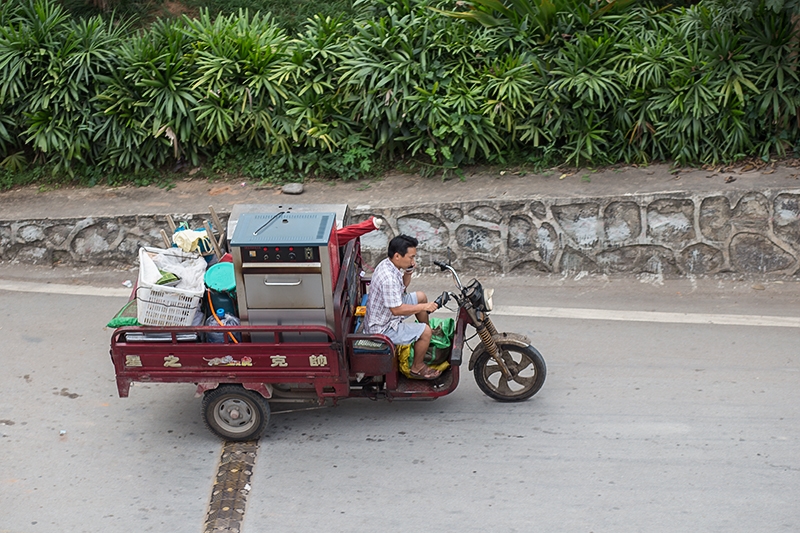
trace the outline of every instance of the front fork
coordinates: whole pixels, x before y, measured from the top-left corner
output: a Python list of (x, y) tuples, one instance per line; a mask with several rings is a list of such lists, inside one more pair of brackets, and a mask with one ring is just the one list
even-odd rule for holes
[(499, 348), (493, 337), (498, 333), (491, 320), (485, 312), (481, 312), (482, 317), (478, 318), (478, 313), (473, 309), (467, 309), (467, 312), (477, 332), (487, 351), (497, 363), (507, 381), (513, 379), (512, 373), (501, 356)]

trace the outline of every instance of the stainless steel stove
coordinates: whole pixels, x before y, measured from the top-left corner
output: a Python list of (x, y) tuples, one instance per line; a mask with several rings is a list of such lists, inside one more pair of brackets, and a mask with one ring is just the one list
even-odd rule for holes
[[(258, 325), (324, 325), (334, 329), (333, 289), (339, 269), (339, 254), (335, 236), (336, 212), (299, 212), (277, 211), (261, 213), (240, 213), (230, 243), (236, 280), (239, 316), (243, 324)], [(323, 334), (303, 333), (284, 334), (283, 342), (324, 342), (327, 338)], [(254, 335), (253, 341), (261, 341)]]

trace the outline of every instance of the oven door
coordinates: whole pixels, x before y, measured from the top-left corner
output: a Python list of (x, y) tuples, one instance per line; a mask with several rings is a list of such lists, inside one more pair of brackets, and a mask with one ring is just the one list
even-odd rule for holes
[[(315, 325), (326, 326), (326, 318), (324, 309), (250, 309), (249, 314), (249, 325)], [(328, 342), (329, 338), (326, 334), (318, 332), (289, 332), (281, 334), (282, 342), (308, 342), (321, 343)], [(253, 333), (253, 342), (273, 342), (274, 334), (265, 334)]]
[(265, 273), (245, 273), (243, 277), (246, 296), (247, 306), (251, 311), (257, 309), (321, 309), (325, 307), (322, 278), (320, 273)]

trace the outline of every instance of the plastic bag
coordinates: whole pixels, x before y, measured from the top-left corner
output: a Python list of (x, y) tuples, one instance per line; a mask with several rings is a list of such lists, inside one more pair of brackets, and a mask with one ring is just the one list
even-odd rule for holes
[(432, 330), (432, 336), (429, 348), (425, 355), (425, 363), (430, 366), (434, 367), (448, 361), (452, 352), (452, 346), (455, 329), (455, 320), (452, 318), (440, 319), (441, 318), (430, 317), (429, 324)]
[(204, 277), (207, 266), (206, 261), (198, 254), (182, 252), (176, 248), (164, 249), (145, 248), (144, 252), (140, 250), (140, 285), (157, 285), (167, 272), (173, 274), (179, 279), (174, 287), (182, 290), (200, 293), (205, 291)]
[[(430, 317), (430, 325), (434, 334), (431, 339), (431, 343), (425, 357), (426, 364), (431, 368), (442, 372), (450, 367), (449, 358), (452, 351), (452, 345), (455, 328), (455, 322), (453, 318), (441, 319)], [(414, 352), (413, 345), (398, 345), (396, 348), (396, 354), (398, 358), (398, 366), (402, 374), (412, 379), (410, 369), (413, 365), (414, 357)]]
[(206, 230), (197, 230), (186, 229), (182, 230), (176, 230), (171, 239), (175, 245), (185, 252), (198, 252), (204, 254), (209, 253), (211, 246)]
[(106, 326), (110, 328), (115, 328), (126, 326), (136, 326), (140, 325), (137, 319), (137, 299), (133, 299), (124, 305), (111, 321)]

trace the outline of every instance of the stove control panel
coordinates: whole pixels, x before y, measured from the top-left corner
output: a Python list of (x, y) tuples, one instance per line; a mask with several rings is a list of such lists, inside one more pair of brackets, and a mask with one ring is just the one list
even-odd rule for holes
[(293, 246), (241, 246), (241, 253), (242, 263), (318, 263), (320, 259), (319, 247)]

